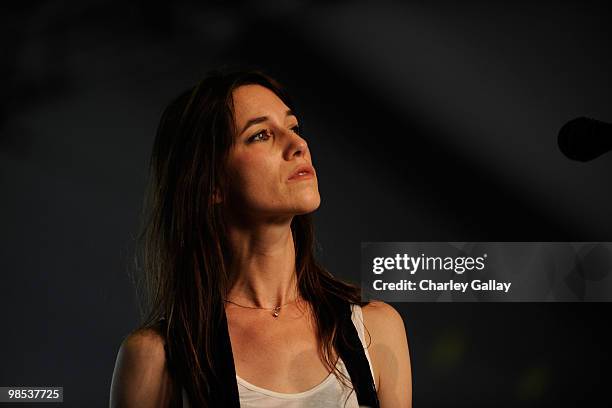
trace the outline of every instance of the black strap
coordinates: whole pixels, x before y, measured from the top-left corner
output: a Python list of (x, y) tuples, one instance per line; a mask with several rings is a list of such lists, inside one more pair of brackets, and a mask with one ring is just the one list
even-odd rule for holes
[(215, 357), (215, 365), (218, 369), (220, 374), (220, 384), (217, 384), (217, 388), (212, 389), (213, 404), (210, 405), (214, 407), (240, 408), (238, 385), (237, 386), (236, 374), (226, 315), (224, 311), (222, 314), (222, 320), (217, 331), (219, 335), (216, 340), (216, 349), (214, 353)]
[[(232, 353), (227, 321), (225, 313), (223, 313), (221, 321), (216, 330), (217, 336), (212, 339), (212, 343), (214, 359), (213, 363), (218, 377), (208, 376), (207, 391), (210, 400), (209, 407), (240, 408), (239, 396), (234, 362)], [(180, 382), (181, 378), (178, 371), (182, 368), (176, 367), (176, 362), (170, 361), (168, 350), (166, 344), (165, 349), (168, 365), (172, 368), (172, 373)], [(183, 407), (182, 390), (179, 383), (175, 387), (175, 401), (172, 406)], [(167, 322), (166, 318), (161, 318), (160, 322), (162, 329), (162, 333), (165, 333), (165, 326)], [(200, 358), (203, 362), (205, 357), (201, 352)], [(192, 401), (190, 401), (190, 407), (196, 408)]]
[(376, 390), (375, 385), (363, 345), (358, 335), (357, 330), (351, 319), (351, 311), (350, 304), (345, 303), (337, 310), (344, 310), (344, 315), (341, 321), (343, 325), (343, 330), (346, 336), (346, 343), (340, 341), (340, 338), (336, 343), (336, 347), (340, 356), (344, 362), (351, 379), (352, 384), (355, 389), (359, 405), (374, 408), (379, 408), (379, 403)]

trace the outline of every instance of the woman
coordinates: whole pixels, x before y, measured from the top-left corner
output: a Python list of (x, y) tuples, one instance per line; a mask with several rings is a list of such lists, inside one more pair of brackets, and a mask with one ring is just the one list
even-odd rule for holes
[(316, 262), (313, 256), (314, 238), (310, 214), (320, 206), (317, 177), (307, 143), (300, 132), (298, 117), (293, 104), (277, 82), (260, 72), (215, 72), (171, 103), (162, 116), (152, 155), (149, 209), (143, 233), (144, 287), (147, 298), (145, 323), (122, 342), (111, 383), (111, 407), (232, 406), (266, 407), (355, 407), (359, 404), (389, 408), (411, 407), (411, 374), (408, 346), (402, 318), (391, 306), (381, 302), (360, 302), (359, 288), (336, 279)]

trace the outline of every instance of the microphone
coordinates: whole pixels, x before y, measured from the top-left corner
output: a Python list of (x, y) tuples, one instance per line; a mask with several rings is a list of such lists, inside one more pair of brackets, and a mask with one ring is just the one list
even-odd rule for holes
[(609, 151), (612, 150), (612, 124), (585, 117), (580, 117), (572, 120), (563, 125), (559, 132), (558, 139), (558, 145), (562, 153), (571, 160), (586, 162), (592, 160)]

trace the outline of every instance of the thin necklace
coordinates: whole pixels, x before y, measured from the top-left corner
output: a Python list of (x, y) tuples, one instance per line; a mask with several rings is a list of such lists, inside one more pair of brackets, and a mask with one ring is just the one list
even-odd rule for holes
[(259, 307), (247, 306), (241, 305), (232, 301), (225, 299), (223, 301), (228, 302), (244, 308), (255, 309), (272, 310), (272, 316), (276, 319), (279, 315), (281, 307), (293, 303), (297, 301), (297, 297), (294, 301), (286, 303), (282, 305), (279, 305), (273, 308), (267, 308)]

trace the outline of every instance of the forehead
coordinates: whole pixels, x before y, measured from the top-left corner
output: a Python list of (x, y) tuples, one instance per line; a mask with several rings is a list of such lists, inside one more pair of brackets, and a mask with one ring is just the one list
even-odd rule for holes
[(234, 112), (236, 124), (240, 126), (250, 119), (255, 117), (275, 115), (276, 114), (284, 116), (288, 108), (282, 100), (273, 92), (267, 88), (259, 85), (244, 85), (235, 89), (232, 94), (234, 105)]

